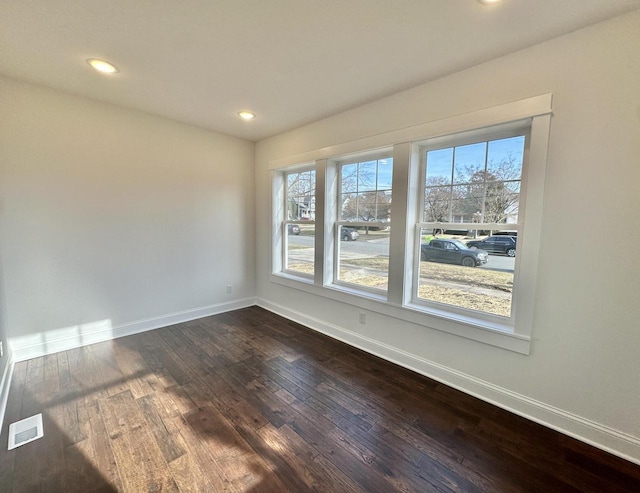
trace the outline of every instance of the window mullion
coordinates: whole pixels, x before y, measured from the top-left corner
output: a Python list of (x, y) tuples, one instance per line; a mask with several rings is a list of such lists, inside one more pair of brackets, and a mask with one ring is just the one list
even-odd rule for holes
[(448, 213), (448, 222), (452, 222), (453, 214), (453, 200), (455, 179), (456, 165), (456, 149), (454, 146), (452, 154), (452, 164), (451, 181), (449, 187)]
[(331, 219), (332, 215), (331, 207), (332, 201), (328, 194), (332, 184), (331, 174), (327, 167), (327, 161), (324, 159), (316, 161), (315, 216), (315, 241), (314, 284), (322, 286), (331, 278), (332, 269), (328, 266), (332, 265), (332, 247), (333, 243), (331, 232), (332, 223)]
[(485, 144), (484, 172), (483, 173), (483, 193), (481, 207), (481, 214), (482, 222), (486, 222), (486, 208), (487, 192), (488, 188), (487, 186), (488, 164), (487, 160), (488, 158), (488, 144)]
[[(412, 256), (407, 257), (407, 238), (409, 237), (407, 216), (409, 211), (413, 211), (414, 197), (416, 192), (415, 187), (410, 187), (410, 166), (412, 154), (412, 146), (409, 142), (395, 145), (393, 151), (392, 199), (391, 218), (391, 233), (389, 242), (389, 264), (387, 300), (391, 303), (399, 306), (403, 305), (405, 284), (404, 280), (406, 263)], [(399, 199), (393, 201), (393, 196)]]

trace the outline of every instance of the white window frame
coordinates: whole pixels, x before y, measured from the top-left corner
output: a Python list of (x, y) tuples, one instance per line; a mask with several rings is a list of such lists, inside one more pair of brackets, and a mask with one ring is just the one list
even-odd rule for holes
[[(304, 279), (308, 282), (313, 281), (315, 274), (315, 244), (314, 247), (314, 274), (309, 274), (287, 268), (288, 264), (288, 224), (300, 224), (300, 220), (288, 219), (288, 176), (292, 174), (301, 173), (311, 171), (316, 172), (315, 163), (307, 163), (294, 166), (283, 170), (274, 177), (274, 204), (280, 203), (280, 206), (275, 208), (274, 213), (274, 217), (277, 231), (275, 232), (276, 246), (275, 251), (279, 252), (280, 259), (273, 262), (273, 272), (279, 272), (291, 277)], [(313, 224), (316, 230), (316, 220), (307, 220), (304, 224)], [(314, 193), (317, 193), (317, 172), (316, 175), (316, 185)]]
[[(520, 261), (520, 255), (515, 256), (514, 280), (512, 292), (510, 316), (506, 317), (438, 302), (418, 297), (420, 258), (421, 230), (437, 228), (442, 229), (489, 229), (500, 230), (506, 229), (517, 231), (520, 244), (523, 237), (526, 214), (526, 198), (530, 136), (530, 121), (526, 120), (501, 126), (487, 128), (465, 134), (460, 134), (414, 143), (419, 157), (418, 184), (416, 210), (417, 221), (409, 241), (414, 241), (413, 274), (412, 279), (407, 285), (407, 291), (411, 292), (407, 305), (416, 309), (420, 309), (437, 314), (448, 312), (459, 318), (483, 324), (488, 324), (505, 331), (512, 331), (516, 321), (516, 310)], [(525, 137), (523, 162), (520, 182), (518, 223), (448, 223), (420, 221), (423, 212), (426, 177), (426, 155), (428, 151), (451, 147), (465, 146), (469, 144), (513, 137), (522, 135)]]
[[(537, 278), (547, 154), (552, 112), (552, 94), (546, 94), (381, 134), (272, 161), (269, 165), (273, 173), (272, 282), (291, 288), (422, 326), (429, 330), (437, 330), (524, 354), (529, 354), (534, 319), (535, 291)], [(520, 206), (526, 213), (526, 230), (519, 234), (516, 260), (517, 284), (513, 301), (514, 319), (505, 323), (457, 312), (449, 307), (426, 307), (413, 303), (414, 268), (417, 243), (416, 236), (418, 188), (420, 168), (420, 144), (462, 134), (469, 136), (484, 134), (493, 127), (506, 128), (510, 126), (530, 127), (526, 174), (523, 178)], [(338, 181), (336, 162), (340, 156), (363, 154), (389, 147), (393, 147), (393, 204), (392, 208), (388, 292), (382, 295), (333, 284), (337, 211)], [(316, 219), (315, 274), (312, 280), (282, 272), (282, 230), (279, 226), (278, 214), (282, 214), (278, 193), (282, 191), (282, 173), (297, 163), (316, 163)]]
[[(334, 167), (337, 175), (337, 190), (335, 196), (335, 212), (325, 216), (333, 219), (332, 229), (334, 238), (334, 247), (333, 266), (331, 278), (333, 288), (344, 289), (367, 296), (382, 297), (387, 298), (388, 289), (374, 288), (344, 281), (339, 279), (340, 263), (340, 251), (342, 244), (340, 234), (341, 226), (352, 227), (375, 227), (391, 229), (392, 223), (379, 221), (350, 221), (341, 218), (342, 178), (342, 170), (344, 166), (375, 160), (377, 165), (377, 161), (385, 159), (393, 159), (393, 148), (379, 149), (371, 152), (332, 159), (327, 165)], [(390, 190), (393, 194), (393, 183)], [(356, 196), (361, 192), (355, 191)], [(376, 186), (378, 184), (376, 175)]]

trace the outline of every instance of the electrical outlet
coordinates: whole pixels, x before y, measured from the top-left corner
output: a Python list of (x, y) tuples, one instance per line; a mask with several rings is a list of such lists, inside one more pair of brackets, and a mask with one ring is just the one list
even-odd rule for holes
[(359, 323), (362, 324), (366, 324), (366, 313), (362, 312), (360, 312), (359, 315)]
[(227, 294), (231, 294), (232, 292), (232, 285), (227, 285), (226, 288), (226, 292)]

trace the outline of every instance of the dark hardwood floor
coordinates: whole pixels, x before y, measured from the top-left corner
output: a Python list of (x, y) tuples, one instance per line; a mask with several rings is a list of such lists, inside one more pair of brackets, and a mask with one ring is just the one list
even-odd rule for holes
[(0, 443), (6, 450), (8, 423), (43, 412), (45, 437), (11, 451), (0, 450), (0, 491), (90, 492), (95, 491), (300, 492), (426, 492), (474, 491), (497, 492), (640, 492), (640, 467), (319, 334), (259, 308), (254, 307), (51, 355), (16, 364)]

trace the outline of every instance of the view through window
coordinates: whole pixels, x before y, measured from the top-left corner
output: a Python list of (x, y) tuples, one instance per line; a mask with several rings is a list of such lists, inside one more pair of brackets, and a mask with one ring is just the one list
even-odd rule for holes
[(514, 136), (434, 149), (424, 149), (422, 220), (417, 226), (420, 242), (416, 289), (414, 295), (416, 299), (506, 317), (511, 317), (518, 233), (521, 229), (520, 195), (525, 143), (525, 135)]
[(336, 280), (366, 288), (387, 290), (389, 263), (389, 243), (391, 227), (390, 218), (391, 213), (393, 158), (389, 156), (359, 162), (349, 162), (340, 166), (340, 188), (338, 200), (339, 219), (336, 230), (336, 243), (338, 247)]
[(272, 282), (383, 315), (527, 354), (530, 348), (539, 255), (547, 155), (551, 120), (551, 94), (538, 96), (371, 137), (365, 142), (351, 142), (304, 153), (304, 164), (293, 156), (274, 163), (273, 190)]
[(285, 179), (286, 186), (285, 201), (286, 219), (284, 223), (286, 242), (284, 265), (286, 270), (313, 277), (314, 271), (315, 229), (315, 198), (316, 176), (315, 170), (307, 170), (287, 173)]

